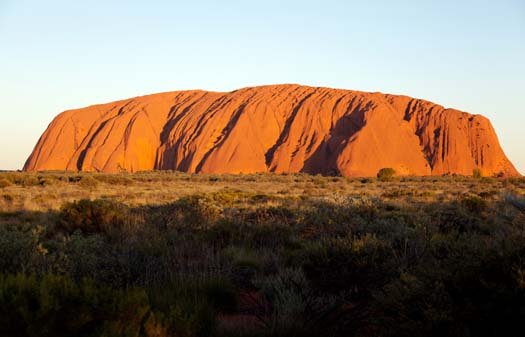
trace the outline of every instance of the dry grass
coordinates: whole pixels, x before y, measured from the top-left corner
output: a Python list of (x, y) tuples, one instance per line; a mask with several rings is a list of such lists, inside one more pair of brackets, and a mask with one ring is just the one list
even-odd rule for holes
[(413, 177), (399, 178), (385, 182), (374, 179), (312, 176), (303, 174), (261, 174), (239, 175), (199, 175), (174, 172), (153, 172), (130, 174), (114, 174), (57, 172), (43, 173), (0, 173), (0, 211), (42, 211), (59, 209), (64, 203), (82, 199), (109, 199), (121, 202), (130, 206), (149, 205), (159, 205), (175, 201), (182, 197), (197, 194), (228, 193), (267, 196), (273, 198), (332, 198), (344, 195), (366, 196), (401, 202), (444, 202), (456, 199), (465, 194), (474, 194), (486, 199), (500, 196), (507, 190), (519, 195), (525, 193), (525, 179), (500, 179), (486, 178), (478, 179), (467, 177)]

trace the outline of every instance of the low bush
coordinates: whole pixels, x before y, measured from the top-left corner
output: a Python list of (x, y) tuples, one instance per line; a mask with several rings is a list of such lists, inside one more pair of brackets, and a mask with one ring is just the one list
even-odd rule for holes
[(383, 168), (379, 170), (377, 174), (377, 178), (381, 181), (385, 182), (386, 181), (391, 181), (396, 175), (396, 171), (392, 168)]
[(461, 203), (468, 211), (475, 213), (479, 213), (486, 210), (487, 208), (487, 201), (482, 198), (478, 196), (474, 195), (469, 195), (462, 198)]
[(31, 230), (26, 228), (18, 228), (14, 226), (8, 226), (4, 225), (0, 227), (0, 273), (16, 273), (25, 270), (31, 269), (31, 261), (37, 245), (37, 241)]
[(206, 197), (198, 195), (194, 195), (181, 198), (169, 206), (170, 210), (166, 220), (168, 226), (173, 225), (196, 226), (209, 227), (218, 220), (222, 212), (222, 209), (216, 205), (213, 201)]
[(477, 168), (473, 170), (473, 172), (472, 177), (478, 179), (479, 179), (483, 178), (483, 174), (481, 169)]
[(301, 269), (288, 268), (280, 271), (274, 275), (270, 275), (257, 280), (256, 283), (263, 297), (259, 300), (260, 310), (265, 314), (260, 316), (264, 327), (262, 332), (262, 336), (292, 336), (303, 337), (330, 336), (334, 335), (337, 324), (342, 316), (342, 310), (341, 303), (333, 297), (314, 291)]
[(225, 249), (223, 253), (228, 260), (231, 261), (232, 269), (232, 278), (235, 284), (242, 289), (249, 289), (253, 286), (252, 282), (257, 273), (261, 271), (263, 262), (260, 255), (255, 251), (246, 248), (233, 246), (230, 246)]
[(522, 309), (525, 299), (525, 289), (521, 286), (523, 262), (519, 256), (523, 251), (523, 242), (510, 250), (497, 247), (487, 247), (471, 236), (464, 236), (455, 239), (451, 236), (447, 236), (436, 242), (432, 252), (433, 258), (394, 279), (375, 294), (374, 309), (378, 313), (374, 319), (374, 325), (379, 328), (378, 335), (385, 336), (521, 336), (525, 331), (520, 322), (525, 318), (525, 314)]
[(384, 241), (379, 239), (372, 235), (365, 235), (361, 237), (324, 240), (320, 242), (311, 244), (305, 247), (300, 260), (306, 275), (313, 284), (327, 294), (335, 294), (352, 289), (352, 297), (361, 299), (370, 295), (372, 290), (385, 283), (394, 271), (388, 263), (392, 253), (392, 248)]
[(45, 275), (41, 277), (18, 275), (12, 275), (0, 276), (0, 335), (5, 336), (34, 337), (85, 336), (146, 336), (141, 333), (145, 319), (151, 314), (146, 293), (137, 289), (131, 289), (124, 291), (111, 289), (94, 283), (86, 279), (80, 282), (75, 282), (65, 276)]
[(70, 234), (78, 230), (85, 234), (108, 233), (112, 230), (122, 228), (129, 219), (130, 213), (128, 207), (120, 203), (114, 201), (101, 199), (93, 200), (84, 199), (82, 200), (65, 204), (61, 209), (58, 215), (57, 225), (55, 229), (59, 232)]
[(169, 326), (169, 332), (174, 336), (208, 336), (212, 334), (216, 327), (218, 314), (227, 314), (237, 310), (239, 301), (239, 295), (236, 287), (230, 282), (222, 277), (206, 276), (201, 278), (197, 275), (188, 275), (184, 278), (180, 278), (173, 280), (173, 282), (149, 288), (149, 296), (152, 307), (154, 311), (163, 313), (163, 317), (165, 324)]

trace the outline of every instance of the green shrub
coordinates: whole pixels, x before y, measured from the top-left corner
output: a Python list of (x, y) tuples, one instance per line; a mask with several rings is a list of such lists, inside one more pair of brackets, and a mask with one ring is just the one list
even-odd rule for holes
[(396, 175), (396, 171), (392, 168), (381, 168), (377, 174), (377, 178), (381, 181), (385, 182), (386, 181), (391, 181)]
[(461, 203), (467, 210), (473, 213), (479, 213), (487, 209), (487, 201), (482, 198), (476, 195), (469, 195), (462, 198)]
[(37, 244), (35, 239), (30, 230), (25, 230), (12, 226), (1, 225), (0, 228), (0, 273), (16, 273), (22, 270), (30, 269), (31, 259), (35, 251)]
[(484, 222), (479, 213), (487, 207), (486, 201), (477, 196), (466, 196), (456, 201), (434, 206), (432, 210), (430, 210), (431, 219), (429, 221), (431, 224), (436, 226), (440, 233), (472, 233), (480, 231)]
[(122, 272), (122, 265), (125, 261), (118, 261), (119, 256), (116, 252), (116, 249), (109, 244), (103, 235), (99, 234), (88, 235), (84, 235), (79, 231), (75, 231), (61, 246), (51, 245), (51, 251), (59, 249), (64, 258), (59, 258), (55, 270), (58, 272), (63, 272), (75, 279), (81, 279), (87, 277), (93, 278), (95, 281), (99, 281), (114, 286), (121, 286), (126, 283), (128, 275)]
[(290, 242), (292, 235), (292, 231), (290, 226), (279, 224), (261, 224), (259, 225), (246, 227), (246, 231), (245, 240), (253, 247), (266, 247), (275, 249), (284, 245)]
[(232, 277), (235, 283), (241, 288), (247, 289), (252, 286), (252, 281), (256, 275), (262, 268), (261, 256), (257, 252), (241, 247), (230, 246), (224, 250), (224, 254), (229, 261), (231, 261), (232, 269)]
[(473, 235), (459, 236), (447, 235), (438, 240), (433, 240), (431, 252), (434, 258), (428, 258), (409, 272), (404, 272), (376, 293), (372, 310), (378, 310), (374, 318), (375, 326), (379, 328), (378, 335), (383, 336), (519, 336), (525, 332), (521, 322), (525, 317), (523, 307), (525, 300), (525, 290), (520, 285), (520, 273), (523, 269), (523, 260), (519, 257), (523, 252), (523, 243), (519, 243), (512, 248), (501, 249), (498, 245), (488, 247)]
[(290, 268), (278, 271), (278, 273), (260, 278), (256, 282), (262, 296), (261, 304), (261, 311), (266, 314), (260, 316), (266, 329), (264, 336), (296, 336), (300, 337), (333, 336), (336, 324), (341, 317), (340, 303), (333, 297), (324, 295), (314, 291), (302, 270)]
[(138, 336), (142, 329), (142, 325), (150, 310), (147, 297), (144, 291), (132, 289), (126, 290), (114, 290), (94, 283), (86, 279), (80, 282), (75, 282), (65, 276), (45, 275), (41, 277), (18, 275), (0, 276), (0, 335), (5, 336), (35, 337), (83, 336)]
[(194, 226), (209, 227), (218, 220), (223, 210), (208, 198), (200, 195), (193, 195), (191, 196), (181, 198), (171, 205), (171, 211), (169, 215), (168, 222), (177, 224), (181, 224), (189, 226)]
[(225, 247), (233, 243), (239, 242), (242, 238), (242, 225), (229, 219), (220, 219), (212, 226), (201, 233), (205, 241), (212, 243), (218, 247)]
[(267, 207), (263, 206), (259, 206), (254, 210), (246, 214), (244, 220), (247, 222), (255, 224), (269, 224), (290, 225), (295, 222), (296, 215), (292, 209), (288, 207), (282, 206), (273, 206)]
[(181, 278), (177, 278), (168, 283), (151, 286), (148, 293), (153, 311), (163, 313), (157, 316), (161, 318), (165, 325), (169, 327), (170, 336), (210, 336), (215, 329), (217, 322), (217, 313), (230, 313), (236, 310), (238, 303), (238, 291), (229, 281), (221, 277), (207, 276), (192, 274)]
[(379, 239), (373, 235), (367, 234), (361, 237), (334, 239), (329, 239), (307, 245), (300, 258), (306, 275), (310, 281), (325, 293), (336, 294), (342, 291), (353, 291), (358, 298), (369, 296), (372, 289), (383, 284), (393, 271), (389, 261), (392, 251), (387, 242)]
[(123, 227), (129, 219), (130, 214), (128, 207), (120, 203), (114, 201), (101, 199), (93, 200), (84, 199), (79, 201), (65, 204), (61, 209), (58, 216), (58, 220), (56, 229), (61, 232), (70, 234), (79, 229), (83, 234), (108, 233), (115, 229), (119, 229)]

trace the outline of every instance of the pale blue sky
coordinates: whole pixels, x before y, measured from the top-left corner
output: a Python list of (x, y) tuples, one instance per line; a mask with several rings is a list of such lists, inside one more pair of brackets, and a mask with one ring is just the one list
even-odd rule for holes
[(482, 1), (342, 1), (268, 1), (144, 1), (0, 0), (0, 169), (17, 169), (21, 167), (41, 134), (55, 115), (64, 110), (150, 93), (186, 89), (232, 90), (241, 87), (263, 84), (291, 83), (403, 94), (430, 100), (445, 106), (485, 115), (492, 120), (505, 151), (521, 172), (525, 174), (525, 0)]

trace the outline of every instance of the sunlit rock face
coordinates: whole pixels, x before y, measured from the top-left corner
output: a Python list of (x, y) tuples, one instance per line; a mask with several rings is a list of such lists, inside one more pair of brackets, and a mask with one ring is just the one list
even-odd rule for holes
[(181, 91), (150, 95), (63, 112), (54, 119), (37, 143), (24, 168), (28, 171), (53, 170), (128, 172), (151, 170), (175, 170), (194, 173), (304, 172), (315, 174), (340, 174), (346, 176), (374, 176), (381, 168), (391, 167), (402, 175), (438, 175), (450, 173), (469, 175), (478, 168), (486, 175), (514, 176), (519, 174), (503, 152), (489, 120), (484, 117), (446, 108), (430, 102), (405, 96), (293, 85), (274, 85), (240, 89), (232, 92)]

